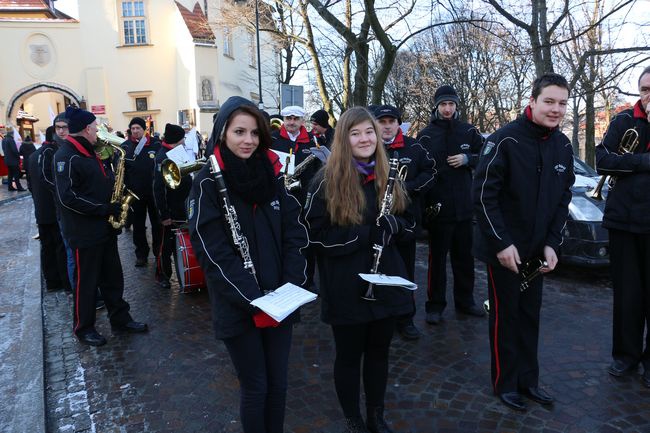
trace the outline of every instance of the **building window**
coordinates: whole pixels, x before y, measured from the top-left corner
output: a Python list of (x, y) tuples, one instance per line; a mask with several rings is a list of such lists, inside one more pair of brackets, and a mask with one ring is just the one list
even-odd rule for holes
[(232, 32), (230, 28), (224, 26), (223, 31), (223, 49), (224, 55), (231, 57), (235, 57), (233, 55), (233, 50), (232, 43), (233, 45), (232, 36)]
[(147, 38), (147, 26), (145, 13), (144, 0), (137, 0), (131, 1), (123, 0), (121, 4), (123, 36), (124, 45), (143, 45), (148, 43)]
[(249, 66), (256, 68), (257, 64), (256, 49), (256, 42), (255, 33), (251, 32), (249, 32)]
[(136, 111), (147, 111), (148, 109), (148, 101), (147, 97), (136, 97), (135, 99)]

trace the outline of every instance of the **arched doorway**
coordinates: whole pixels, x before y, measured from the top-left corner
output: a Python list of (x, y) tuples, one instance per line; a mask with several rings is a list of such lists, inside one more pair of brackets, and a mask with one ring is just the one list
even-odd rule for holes
[[(7, 122), (20, 127), (16, 119), (19, 117), (19, 113), (23, 108), (32, 115), (40, 119), (40, 121), (37, 129), (43, 132), (50, 124), (50, 111), (56, 114), (65, 110), (67, 104), (71, 103), (81, 107), (86, 103), (78, 94), (68, 87), (55, 83), (36, 83), (17, 91), (10, 100), (7, 107)], [(28, 132), (36, 139), (34, 130)], [(23, 136), (29, 131), (20, 130)]]

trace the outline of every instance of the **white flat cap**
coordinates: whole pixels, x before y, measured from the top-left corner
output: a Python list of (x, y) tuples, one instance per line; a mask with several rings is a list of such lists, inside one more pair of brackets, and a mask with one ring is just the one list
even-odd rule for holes
[(303, 117), (305, 116), (305, 112), (303, 108), (299, 106), (288, 106), (282, 109), (280, 114), (284, 117), (289, 116)]

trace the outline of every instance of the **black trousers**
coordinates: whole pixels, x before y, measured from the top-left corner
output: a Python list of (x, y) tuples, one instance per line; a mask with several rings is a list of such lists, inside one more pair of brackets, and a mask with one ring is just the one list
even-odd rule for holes
[(240, 414), (242, 426), (244, 433), (279, 433), (283, 432), (285, 412), (289, 355), (292, 337), (292, 324), (281, 324), (276, 328), (254, 328), (242, 334), (224, 340), (225, 344), (237, 373), (240, 384)]
[(20, 175), (21, 177), (20, 169), (18, 165), (9, 165), (11, 166), (7, 166), (8, 170), (8, 187), (9, 189), (13, 188), (12, 183), (13, 182), (15, 182), (15, 187), (19, 189), (23, 187), (22, 186), (20, 182)]
[(175, 235), (173, 231), (178, 226), (172, 225), (166, 226), (160, 225), (161, 237), (161, 243), (158, 251), (156, 254), (156, 272), (155, 276), (157, 281), (169, 280), (172, 275), (172, 256), (175, 260)]
[(498, 394), (517, 391), (519, 389), (538, 386), (539, 368), (537, 356), (540, 312), (542, 297), (543, 276), (539, 276), (532, 281), (524, 292), (520, 291), (521, 276), (501, 266), (488, 265), (488, 287), (490, 307), (489, 316), (489, 323), (492, 381), (494, 392)]
[(161, 227), (154, 199), (146, 197), (140, 197), (141, 199), (132, 201), (133, 217), (133, 243), (135, 247), (135, 252), (136, 258), (147, 259), (150, 250), (146, 234), (146, 219), (148, 215), (151, 226), (152, 248), (155, 256), (160, 251), (161, 237)]
[[(415, 270), (416, 248), (416, 241), (415, 239), (411, 241), (398, 243), (397, 248), (405, 264), (407, 272), (407, 277), (411, 282), (415, 282)], [(411, 324), (416, 312), (415, 293), (413, 290), (412, 295), (413, 308), (411, 313), (401, 316), (397, 318), (397, 328)]]
[(367, 407), (383, 407), (388, 374), (389, 356), (389, 350), (395, 326), (395, 318), (386, 318), (370, 322), (351, 325), (333, 325), (332, 327), (336, 350), (336, 354), (334, 366), (334, 378), (337, 395), (345, 417), (349, 418), (361, 416), (360, 411), (360, 392), (361, 366), (363, 362), (363, 382)]
[(123, 274), (117, 244), (117, 237), (112, 237), (109, 241), (89, 247), (73, 249), (75, 260), (75, 280), (73, 313), (74, 321), (74, 334), (82, 335), (94, 329), (97, 288), (99, 288), (106, 304), (109, 319), (112, 326), (121, 326), (132, 320), (129, 312), (130, 306), (123, 298)]
[(474, 260), (472, 254), (472, 220), (456, 222), (436, 222), (428, 227), (429, 254), (428, 267), (428, 279), (426, 312), (443, 312), (447, 305), (446, 297), (447, 277), (447, 254), (450, 253), (451, 264), (454, 281), (453, 289), (455, 306), (459, 308), (466, 308), (474, 305), (473, 291), (474, 287)]
[(50, 224), (38, 224), (39, 237), (41, 246), (40, 251), (41, 268), (46, 284), (47, 290), (70, 289), (70, 281), (68, 277), (67, 266), (67, 257), (64, 244), (61, 235), (58, 223)]
[(635, 364), (642, 362), (646, 370), (650, 368), (650, 332), (646, 332), (644, 350), (644, 331), (650, 331), (650, 234), (639, 234), (609, 229), (610, 261), (614, 296), (613, 301), (613, 340), (612, 357), (616, 360), (620, 360), (628, 364)]

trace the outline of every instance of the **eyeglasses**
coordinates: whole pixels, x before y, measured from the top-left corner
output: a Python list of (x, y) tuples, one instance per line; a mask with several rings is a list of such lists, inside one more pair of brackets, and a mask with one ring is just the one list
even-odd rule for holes
[(63, 126), (56, 125), (55, 128), (55, 130), (68, 130), (68, 126), (67, 125)]

